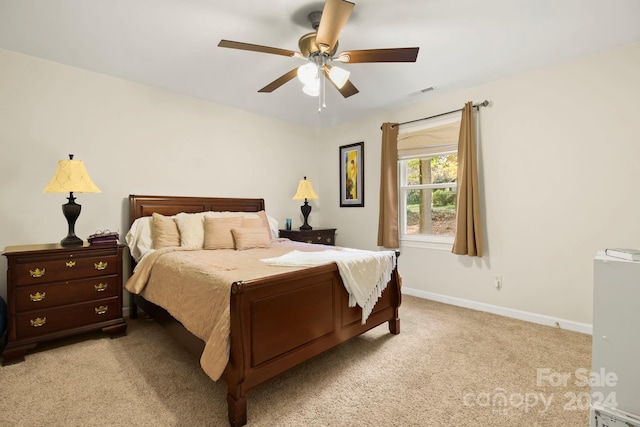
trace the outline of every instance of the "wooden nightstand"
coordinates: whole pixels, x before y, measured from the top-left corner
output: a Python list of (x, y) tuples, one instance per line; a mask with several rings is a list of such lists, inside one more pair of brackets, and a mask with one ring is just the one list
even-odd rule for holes
[(8, 341), (3, 353), (3, 365), (24, 361), (24, 354), (41, 342), (101, 329), (114, 337), (126, 334), (127, 325), (122, 315), (123, 263), (123, 246), (88, 246), (85, 242), (84, 246), (62, 247), (58, 244), (15, 246), (7, 247), (3, 254), (8, 260), (7, 282), (8, 312)]
[(335, 245), (335, 233), (336, 229), (322, 229), (302, 230), (296, 229), (294, 230), (279, 230), (279, 236), (283, 238), (287, 238), (291, 240), (308, 243), (331, 245)]

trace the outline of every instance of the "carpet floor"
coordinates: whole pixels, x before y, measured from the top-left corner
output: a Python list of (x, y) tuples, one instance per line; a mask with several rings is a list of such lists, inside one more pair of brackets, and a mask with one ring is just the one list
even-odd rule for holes
[[(588, 425), (589, 387), (584, 380), (591, 368), (591, 336), (539, 325), (404, 295), (400, 310), (401, 334), (392, 336), (384, 324), (321, 355), (252, 390), (248, 399), (248, 426), (506, 426), (569, 426), (584, 427)], [(128, 320), (128, 335), (114, 340), (95, 333), (43, 344), (26, 356), (25, 362), (0, 368), (0, 426), (228, 426), (225, 385), (211, 381), (200, 368), (198, 360), (188, 354), (152, 320)]]

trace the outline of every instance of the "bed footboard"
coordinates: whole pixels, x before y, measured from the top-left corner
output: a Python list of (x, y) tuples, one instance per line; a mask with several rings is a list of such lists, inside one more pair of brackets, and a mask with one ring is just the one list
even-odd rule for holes
[(305, 275), (296, 272), (276, 277), (244, 282), (237, 282), (232, 285), (231, 308), (231, 348), (230, 359), (222, 377), (229, 388), (227, 397), (229, 421), (232, 426), (243, 426), (247, 419), (247, 394), (254, 387), (302, 363), (343, 342), (383, 323), (388, 322), (390, 332), (397, 335), (400, 331), (400, 321), (397, 310), (401, 303), (400, 278), (396, 269), (393, 273), (392, 278), (365, 324), (361, 324), (362, 315), (360, 307), (348, 307), (348, 295), (340, 278), (337, 266), (333, 264), (309, 269)]

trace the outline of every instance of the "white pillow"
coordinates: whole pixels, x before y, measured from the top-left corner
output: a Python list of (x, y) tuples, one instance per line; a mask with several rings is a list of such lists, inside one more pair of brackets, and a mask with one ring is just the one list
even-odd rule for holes
[(278, 221), (274, 218), (268, 215), (267, 216), (267, 220), (268, 218), (269, 225), (271, 232), (271, 239), (275, 239), (279, 237), (279, 230), (278, 225), (279, 227)]
[(151, 229), (151, 223), (152, 217), (148, 216), (136, 219), (127, 233), (125, 237), (125, 241), (130, 251), (131, 256), (138, 262), (145, 253), (152, 249), (153, 243)]
[(202, 248), (204, 241), (204, 213), (178, 213), (175, 218), (180, 233), (181, 247), (192, 248)]

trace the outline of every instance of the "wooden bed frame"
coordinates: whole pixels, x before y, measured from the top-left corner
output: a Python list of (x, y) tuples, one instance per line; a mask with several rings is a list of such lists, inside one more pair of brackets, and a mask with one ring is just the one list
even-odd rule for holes
[[(361, 325), (361, 308), (348, 308), (348, 296), (335, 263), (256, 280), (236, 282), (232, 284), (230, 307), (231, 335), (230, 359), (221, 377), (227, 385), (228, 416), (231, 426), (243, 426), (247, 420), (247, 396), (249, 391), (258, 385), (298, 365), (347, 340), (386, 322), (392, 334), (400, 334), (400, 322), (398, 310), (401, 303), (401, 280), (396, 268), (388, 285), (365, 324)], [(225, 211), (256, 212), (264, 209), (264, 199), (155, 196), (130, 195), (130, 224), (139, 217), (148, 216), (155, 212), (165, 215), (172, 215), (182, 212)], [(130, 317), (136, 319), (138, 306), (157, 321), (165, 326), (171, 335), (197, 355), (201, 354), (205, 343), (190, 333), (163, 309), (145, 300), (140, 295), (132, 295)]]

